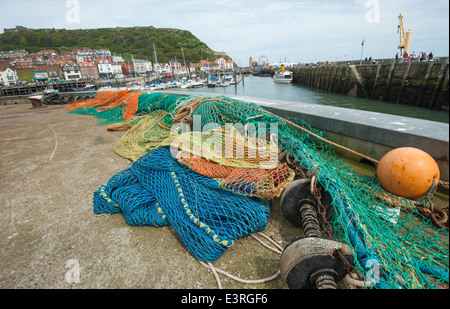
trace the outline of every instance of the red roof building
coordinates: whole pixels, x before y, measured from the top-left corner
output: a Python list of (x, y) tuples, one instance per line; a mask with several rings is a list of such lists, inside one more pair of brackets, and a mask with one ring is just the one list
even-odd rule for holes
[(71, 60), (61, 59), (47, 59), (49, 60), (45, 60), (46, 65), (52, 65), (57, 64), (61, 66), (61, 67), (65, 65), (67, 62), (70, 66), (71, 65), (75, 62)]
[(97, 79), (99, 78), (99, 74), (98, 67), (95, 62), (85, 62), (81, 63), (78, 63), (80, 68), (81, 76), (84, 79)]
[(58, 56), (58, 52), (55, 50), (40, 50), (42, 51), (38, 51), (36, 54), (40, 55), (44, 57), (44, 56), (48, 58), (49, 58), (53, 57)]
[(130, 63), (124, 63), (126, 64), (121, 64), (123, 74), (126, 76), (131, 75), (129, 74), (135, 73), (135, 71), (133, 65)]
[(28, 58), (20, 58), (15, 60), (16, 68), (19, 70), (28, 70), (33, 68), (33, 61), (32, 59), (27, 57)]

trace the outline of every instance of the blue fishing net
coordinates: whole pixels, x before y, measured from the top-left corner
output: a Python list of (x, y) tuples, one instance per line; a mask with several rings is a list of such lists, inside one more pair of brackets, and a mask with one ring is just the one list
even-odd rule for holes
[(270, 217), (270, 202), (262, 199), (240, 195), (219, 188), (219, 184), (216, 180), (199, 175), (187, 167), (180, 164), (172, 155), (169, 147), (160, 147), (151, 151), (133, 163), (131, 167), (113, 176), (106, 185), (100, 187), (94, 194), (94, 214), (109, 214), (123, 212), (126, 221), (132, 225), (140, 225), (161, 226), (170, 224), (175, 230), (186, 247), (197, 259), (208, 262), (213, 262), (223, 254), (237, 239), (265, 229)]

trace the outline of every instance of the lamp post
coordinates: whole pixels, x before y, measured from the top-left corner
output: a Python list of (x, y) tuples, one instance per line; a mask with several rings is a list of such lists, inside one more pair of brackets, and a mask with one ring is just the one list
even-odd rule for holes
[(360, 66), (362, 63), (363, 49), (365, 41), (364, 39), (361, 43), (362, 48), (361, 46), (361, 51)]

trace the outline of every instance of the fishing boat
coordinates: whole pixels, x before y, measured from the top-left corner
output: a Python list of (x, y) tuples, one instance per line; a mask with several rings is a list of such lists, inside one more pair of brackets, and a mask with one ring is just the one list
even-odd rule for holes
[(218, 87), (217, 81), (213, 80), (209, 80), (207, 86), (207, 87), (212, 88)]
[(235, 84), (235, 80), (233, 76), (229, 75), (225, 75), (224, 80), (224, 81), (228, 82), (229, 85), (233, 85)]
[(190, 88), (192, 88), (192, 81), (190, 80), (185, 80), (181, 82), (181, 86), (179, 86), (183, 89)]
[(75, 92), (80, 91), (95, 91), (95, 85), (91, 84), (86, 84), (84, 87), (80, 88), (73, 88), (74, 93)]
[(281, 65), (280, 70), (276, 71), (273, 77), (274, 81), (274, 82), (281, 83), (292, 83), (293, 79), (293, 75), (291, 71), (285, 70), (285, 69), (284, 65)]
[(154, 90), (163, 90), (167, 88), (167, 87), (166, 83), (160, 82), (158, 83), (156, 83), (152, 84), (151, 89)]
[(203, 81), (199, 78), (196, 78), (196, 79), (192, 81), (192, 87), (195, 88), (199, 88), (204, 86), (204, 85)]
[(43, 91), (45, 97), (46, 96), (47, 96), (51, 94), (59, 94), (59, 90), (56, 90), (52, 88), (48, 88)]
[(217, 80), (215, 76), (210, 76), (210, 78), (208, 78), (207, 83), (207, 87), (211, 88), (218, 87)]
[(166, 88), (174, 88), (178, 87), (178, 85), (176, 81), (170, 81), (166, 83)]
[(225, 80), (218, 81), (217, 84), (219, 87), (227, 87), (231, 84), (229, 82), (224, 79)]
[(110, 86), (102, 86), (99, 90), (98, 88), (98, 92), (107, 91), (114, 91), (114, 89)]

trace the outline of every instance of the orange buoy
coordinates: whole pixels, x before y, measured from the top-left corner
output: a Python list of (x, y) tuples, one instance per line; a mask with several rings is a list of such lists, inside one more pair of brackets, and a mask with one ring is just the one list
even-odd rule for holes
[(410, 147), (401, 147), (393, 150), (384, 155), (379, 162), (377, 169), (377, 177), (382, 187), (388, 192), (410, 199), (416, 199), (423, 196), (430, 188), (434, 180), (438, 184), (440, 177), (440, 172), (437, 164), (431, 156), (422, 150)]

